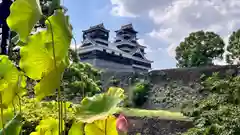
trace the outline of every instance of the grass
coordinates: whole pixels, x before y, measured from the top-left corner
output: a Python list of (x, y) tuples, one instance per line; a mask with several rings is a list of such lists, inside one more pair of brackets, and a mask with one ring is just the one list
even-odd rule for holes
[(147, 110), (143, 109), (127, 108), (119, 108), (119, 112), (120, 112), (126, 116), (144, 117), (155, 118), (166, 120), (170, 120), (187, 121), (191, 121), (190, 118), (187, 117), (182, 114), (183, 113), (177, 112), (173, 112), (165, 110)]

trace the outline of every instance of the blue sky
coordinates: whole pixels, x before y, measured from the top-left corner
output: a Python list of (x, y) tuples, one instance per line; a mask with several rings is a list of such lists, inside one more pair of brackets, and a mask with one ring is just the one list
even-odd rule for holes
[[(191, 32), (199, 30), (208, 30), (213, 31), (221, 35), (226, 42), (230, 33), (234, 30), (238, 29), (240, 25), (240, 20), (238, 19), (240, 15), (240, 0), (228, 0), (228, 2), (221, 0), (151, 0), (151, 2), (148, 0), (64, 0), (63, 3), (68, 9), (68, 13), (70, 16), (72, 26), (73, 24), (75, 38), (79, 44), (81, 42), (82, 30), (86, 29), (93, 25), (104, 23), (106, 28), (112, 31), (111, 38), (115, 37), (113, 31), (118, 29), (125, 24), (132, 23), (134, 27), (139, 33), (138, 37), (140, 38), (139, 42), (148, 47), (147, 52), (147, 58), (154, 61), (153, 68), (156, 69), (173, 68), (176, 64), (174, 51), (179, 42)], [(224, 64), (224, 61), (215, 61), (219, 64)]]

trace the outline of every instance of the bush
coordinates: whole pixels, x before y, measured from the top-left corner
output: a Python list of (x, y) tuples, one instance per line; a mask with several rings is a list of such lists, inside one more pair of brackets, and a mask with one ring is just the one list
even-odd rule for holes
[[(39, 123), (42, 119), (45, 119), (50, 117), (58, 119), (58, 104), (56, 101), (46, 102), (38, 102), (34, 100), (36, 99), (24, 98), (22, 100), (22, 104), (21, 109), (22, 107), (22, 112), (24, 120), (23, 130), (22, 131), (23, 135), (28, 135), (32, 132), (35, 131), (35, 128)], [(70, 127), (73, 119), (74, 119), (74, 109), (70, 106), (75, 106), (73, 105), (68, 102), (65, 104), (67, 112), (63, 115), (65, 115), (66, 127)]]
[(223, 78), (223, 79), (219, 77), (217, 73), (214, 73), (212, 77), (207, 78), (206, 80), (202, 82), (202, 94), (207, 96), (194, 102), (183, 108), (183, 113), (187, 116), (192, 117), (195, 126), (194, 129), (191, 129), (183, 135), (196, 135), (200, 134), (209, 135), (239, 135), (240, 133), (240, 105), (239, 106), (240, 100), (240, 86), (239, 84), (240, 80), (240, 76), (234, 77), (231, 76)]
[(133, 93), (132, 100), (134, 106), (136, 107), (140, 107), (147, 101), (148, 97), (148, 93), (150, 89), (150, 87), (149, 83), (148, 83), (144, 81), (138, 81), (140, 82), (136, 83), (133, 89)]

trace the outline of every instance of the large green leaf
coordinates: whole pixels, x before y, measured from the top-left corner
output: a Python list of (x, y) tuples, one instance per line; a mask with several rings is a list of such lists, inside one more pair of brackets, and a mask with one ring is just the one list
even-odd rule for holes
[[(62, 74), (64, 70), (69, 64), (68, 55), (68, 50), (72, 37), (71, 33), (71, 29), (69, 29), (69, 24), (66, 17), (61, 10), (57, 10), (53, 15), (48, 18), (48, 22), (46, 22), (48, 27), (46, 31), (42, 31), (34, 35), (30, 36), (29, 41), (26, 45), (21, 48), (21, 53), (20, 67), (25, 71), (26, 75), (32, 79), (39, 80), (41, 81), (35, 86), (35, 92), (38, 99), (40, 100), (46, 96), (54, 94), (55, 90), (60, 87)], [(54, 48), (56, 59), (54, 59), (53, 50), (53, 44)], [(52, 41), (52, 33), (53, 37), (54, 41)], [(54, 66), (56, 62), (56, 67)]]
[(61, 84), (62, 73), (63, 73), (65, 68), (67, 64), (64, 62), (62, 62), (57, 68), (59, 69), (57, 70), (58, 71), (54, 70), (53, 70), (41, 79), (41, 81), (34, 87), (36, 96), (38, 100), (39, 99), (40, 100), (46, 96), (51, 95), (55, 92), (56, 88), (57, 90)]
[[(63, 14), (62, 10), (56, 10), (54, 14), (48, 18), (48, 19), (46, 22), (48, 29), (48, 34), (51, 35), (53, 31), (55, 49), (55, 53), (57, 61), (64, 59), (64, 57), (66, 57), (68, 53), (68, 49), (70, 46), (71, 41), (72, 37), (72, 31), (69, 24), (68, 19), (68, 17)], [(52, 38), (50, 38), (47, 40), (51, 43), (52, 42)], [(50, 35), (49, 37), (51, 37)]]
[(81, 121), (84, 122), (91, 123), (96, 120), (104, 119), (108, 116), (115, 113), (116, 112), (118, 108), (117, 107), (120, 102), (123, 101), (124, 97), (124, 90), (120, 88), (113, 87), (109, 89), (108, 92), (96, 95), (92, 97), (87, 97), (83, 99), (80, 106), (76, 108), (76, 118)]
[(68, 135), (84, 135), (84, 123), (80, 122), (74, 122), (71, 127), (71, 128), (68, 133)]
[[(58, 132), (59, 127), (59, 123), (57, 119), (52, 118), (48, 118), (48, 119), (41, 120), (39, 125), (36, 128), (36, 132), (33, 132), (29, 135), (58, 135), (59, 131)], [(64, 122), (63, 120), (63, 124), (64, 126)]]
[(0, 135), (19, 135), (23, 124), (22, 122), (22, 118), (20, 114), (17, 115), (10, 121), (5, 125), (4, 132), (2, 128), (2, 130), (0, 130)]
[(52, 52), (49, 51), (51, 47), (51, 44), (47, 44), (46, 42), (46, 38), (48, 35), (46, 31), (43, 31), (34, 35), (30, 36), (29, 41), (25, 46), (21, 47), (20, 53), (21, 57), (19, 65), (20, 65), (20, 68), (24, 70), (27, 76), (31, 78), (32, 79), (38, 80), (42, 78), (42, 77), (50, 72), (54, 69), (54, 63), (53, 59)]
[(116, 118), (113, 116), (111, 115), (106, 118), (106, 119), (94, 121), (93, 123), (86, 124), (85, 129), (84, 127), (85, 133), (85, 135), (118, 135), (118, 132), (116, 128)]
[(11, 5), (10, 12), (11, 12), (9, 17), (7, 19), (8, 26), (9, 26), (11, 30), (15, 31), (20, 34), (20, 39), (24, 42), (26, 42), (29, 35), (34, 26), (40, 19), (42, 15), (41, 8), (39, 2), (39, 0), (17, 0)]
[(26, 79), (23, 75), (23, 74), (18, 71), (17, 69), (8, 58), (7, 56), (1, 55), (0, 56), (0, 91), (2, 98), (2, 107), (3, 105), (7, 107), (17, 96), (17, 95), (20, 96), (25, 93), (25, 91), (24, 89), (26, 85)]
[(14, 116), (13, 110), (9, 108), (3, 111), (3, 121), (0, 116), (0, 129), (4, 128), (2, 127), (3, 123), (4, 125), (11, 120)]

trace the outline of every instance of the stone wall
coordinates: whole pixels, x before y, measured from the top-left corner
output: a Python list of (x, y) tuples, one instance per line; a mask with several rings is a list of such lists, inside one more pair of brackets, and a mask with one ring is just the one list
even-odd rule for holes
[[(175, 111), (180, 111), (180, 106), (182, 103), (195, 100), (197, 98), (201, 97), (198, 90), (201, 87), (199, 83), (200, 77), (204, 74), (207, 76), (211, 76), (215, 72), (219, 72), (220, 76), (224, 77), (224, 76), (232, 74), (236, 75), (239, 74), (239, 68), (236, 66), (214, 66), (210, 67), (190, 68), (173, 69), (159, 70), (154, 70), (146, 74), (142, 74), (136, 75), (141, 78), (148, 79), (152, 84), (152, 88), (149, 93), (149, 99), (142, 108), (149, 109), (165, 109)], [(192, 127), (192, 124), (188, 122), (174, 121), (168, 121), (162, 120), (155, 118), (151, 119), (143, 118), (130, 118), (131, 124), (132, 125), (130, 129), (130, 135), (136, 135), (136, 133), (141, 133), (141, 135), (177, 135), (177, 132), (185, 132), (188, 128)], [(115, 73), (109, 73), (107, 78), (107, 74), (104, 79), (106, 80), (110, 76), (114, 76), (119, 79), (125, 84), (127, 84), (129, 79), (133, 76), (133, 74)], [(166, 95), (170, 96), (173, 95), (179, 95), (170, 99), (166, 99)], [(127, 85), (125, 88), (127, 91)]]
[[(239, 71), (237, 66), (212, 66), (212, 67), (190, 68), (175, 69), (159, 70), (155, 70), (150, 72), (148, 77), (153, 86), (149, 94), (149, 99), (145, 105), (144, 104), (144, 108), (149, 109), (170, 109), (175, 111), (179, 111), (180, 107), (180, 105), (184, 102), (186, 102), (194, 100), (201, 97), (202, 96), (198, 91), (201, 87), (202, 86), (198, 83), (200, 82), (200, 78), (203, 74), (207, 77), (212, 75), (214, 72), (218, 72), (220, 76), (225, 77), (223, 76), (230, 75), (237, 75)], [(165, 103), (162, 101), (166, 95), (171, 96), (169, 95), (174, 95), (174, 98), (171, 98), (171, 101), (166, 101), (169, 99), (165, 99)], [(178, 105), (175, 104), (178, 103)]]
[(149, 71), (150, 78), (153, 84), (157, 84), (163, 82), (176, 81), (180, 81), (187, 84), (190, 82), (198, 82), (201, 75), (204, 74), (207, 76), (209, 76), (213, 74), (211, 73), (218, 72), (221, 74), (219, 75), (225, 75), (231, 73), (231, 72), (237, 74), (238, 72), (238, 66), (232, 65), (234, 66), (228, 65), (226, 66), (213, 66), (207, 67), (189, 68), (178, 68), (172, 69), (158, 70), (154, 70), (150, 72)]
[(130, 135), (136, 135), (137, 133), (141, 133), (141, 135), (176, 135), (180, 133), (186, 132), (189, 128), (193, 127), (193, 126), (191, 122), (175, 121), (162, 120), (155, 118), (145, 118), (130, 117), (128, 120), (130, 124), (130, 129), (128, 133)]

